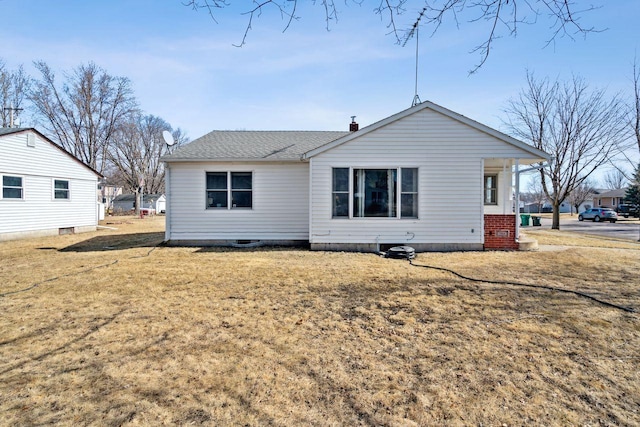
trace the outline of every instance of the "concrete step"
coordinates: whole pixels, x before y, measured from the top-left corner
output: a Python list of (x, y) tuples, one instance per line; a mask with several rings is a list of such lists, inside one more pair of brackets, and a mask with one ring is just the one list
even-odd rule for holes
[(519, 244), (519, 251), (536, 251), (539, 249), (538, 242), (537, 240), (526, 236), (521, 234), (518, 242)]

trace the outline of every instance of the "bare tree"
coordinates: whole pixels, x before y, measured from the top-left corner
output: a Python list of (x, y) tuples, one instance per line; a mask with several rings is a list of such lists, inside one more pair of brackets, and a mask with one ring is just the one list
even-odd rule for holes
[(615, 169), (610, 171), (604, 176), (603, 181), (604, 187), (611, 190), (623, 188), (628, 181), (626, 176), (624, 172), (619, 169)]
[(22, 65), (16, 70), (11, 71), (6, 69), (5, 63), (0, 60), (0, 127), (9, 127), (11, 124), (11, 119), (17, 117), (17, 113), (23, 109), (23, 103), (28, 93), (31, 80), (25, 73)]
[(45, 62), (40, 61), (33, 63), (42, 75), (41, 80), (35, 80), (30, 98), (46, 132), (65, 149), (91, 167), (102, 173), (105, 167), (105, 161), (115, 133), (121, 125), (137, 108), (129, 80), (124, 77), (114, 77), (93, 63), (79, 66), (71, 73), (65, 75), (66, 80), (60, 88), (56, 83), (55, 75)]
[(640, 153), (640, 67), (637, 62), (637, 58), (635, 58), (633, 65), (633, 74), (632, 78), (633, 86), (633, 97), (632, 116), (631, 125), (633, 129), (636, 142)]
[[(126, 191), (139, 194), (142, 186), (146, 194), (164, 193), (164, 178), (165, 172), (163, 164), (160, 160), (161, 156), (167, 154), (169, 149), (162, 136), (163, 131), (171, 132), (177, 146), (187, 143), (188, 139), (179, 128), (175, 130), (164, 120), (152, 115), (136, 115), (119, 127), (113, 144), (109, 152), (109, 162), (113, 169), (112, 180), (119, 183)], [(141, 206), (137, 202), (136, 207)]]
[[(585, 179), (578, 185), (572, 190), (568, 197), (568, 199), (572, 207), (575, 208), (575, 212), (579, 214), (580, 206), (587, 201), (593, 198), (594, 191), (594, 187), (589, 179)], [(573, 209), (571, 213), (573, 216)]]
[(540, 170), (541, 181), (545, 192), (553, 207), (553, 216), (552, 229), (559, 229), (559, 207), (572, 191), (583, 183), (596, 169), (618, 153), (629, 136), (625, 103), (619, 96), (607, 97), (604, 90), (590, 90), (584, 80), (575, 76), (569, 81), (562, 83), (558, 81), (552, 82), (548, 79), (536, 80), (532, 73), (527, 73), (527, 86), (516, 99), (510, 99), (506, 111), (509, 120), (505, 124), (515, 136), (552, 155), (552, 163)]
[[(601, 31), (581, 24), (580, 19), (582, 14), (594, 10), (594, 6), (589, 5), (579, 9), (572, 0), (400, 0), (379, 0), (373, 3), (373, 12), (381, 17), (389, 33), (393, 35), (399, 44), (403, 44), (411, 38), (419, 25), (425, 25), (434, 35), (444, 22), (452, 22), (459, 27), (462, 21), (486, 25), (486, 36), (472, 51), (480, 54), (480, 60), (472, 72), (481, 67), (487, 59), (496, 40), (502, 37), (503, 32), (512, 36), (516, 36), (519, 24), (536, 24), (542, 18), (548, 18), (549, 36), (545, 44), (552, 44), (557, 37), (580, 35)], [(284, 22), (283, 33), (298, 19), (298, 0), (264, 0), (251, 2), (242, 13), (247, 17), (247, 24), (241, 41), (237, 46), (244, 46), (255, 19), (260, 17), (268, 8), (277, 10)], [(215, 22), (223, 10), (231, 6), (232, 0), (184, 0), (183, 4), (196, 10), (205, 9)], [(334, 0), (321, 0), (313, 3), (322, 9), (327, 30), (338, 21), (339, 12), (339, 3)], [(364, 0), (345, 0), (345, 7), (350, 3), (360, 6), (364, 4)]]
[(640, 153), (640, 66), (635, 57), (632, 66), (632, 95), (629, 107), (629, 126), (631, 130), (631, 136), (630, 141), (625, 141), (625, 145), (621, 148), (621, 152), (619, 158), (611, 159), (610, 163), (619, 173), (623, 175), (626, 181), (633, 181), (636, 164), (635, 156), (630, 151), (639, 150), (635, 153)]

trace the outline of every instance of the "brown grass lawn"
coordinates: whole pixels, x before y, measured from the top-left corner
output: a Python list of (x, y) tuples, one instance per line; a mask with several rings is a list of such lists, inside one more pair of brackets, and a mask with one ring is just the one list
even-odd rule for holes
[[(0, 243), (0, 424), (5, 425), (278, 425), (404, 425), (640, 425), (640, 315), (605, 306), (576, 295), (549, 290), (466, 281), (445, 272), (411, 266), (405, 261), (384, 259), (371, 254), (331, 253), (284, 249), (229, 250), (206, 248), (155, 247), (163, 240), (163, 218), (135, 219), (126, 217), (109, 220), (119, 230)], [(583, 291), (606, 301), (640, 310), (640, 244), (622, 242), (617, 249), (575, 245), (565, 250), (533, 253), (497, 252), (419, 254), (416, 263), (445, 267), (475, 278), (517, 281)]]

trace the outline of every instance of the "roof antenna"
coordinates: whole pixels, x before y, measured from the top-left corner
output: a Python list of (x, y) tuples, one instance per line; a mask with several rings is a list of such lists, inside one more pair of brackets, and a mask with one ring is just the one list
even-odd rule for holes
[(417, 105), (422, 102), (418, 94), (418, 88), (419, 52), (419, 24), (421, 19), (424, 15), (427, 9), (425, 6), (420, 13), (418, 18), (414, 24), (413, 27), (408, 34), (404, 42), (403, 47), (405, 46), (411, 37), (415, 34), (416, 42), (415, 68), (415, 82), (414, 97), (412, 103), (412, 107)]
[(419, 38), (419, 27), (416, 27), (416, 56), (415, 61), (416, 65), (415, 76), (415, 89), (414, 93), (415, 93), (412, 104), (412, 107), (417, 105), (421, 103), (420, 96), (419, 98), (418, 91), (418, 64), (419, 64), (418, 60), (419, 54), (418, 56)]

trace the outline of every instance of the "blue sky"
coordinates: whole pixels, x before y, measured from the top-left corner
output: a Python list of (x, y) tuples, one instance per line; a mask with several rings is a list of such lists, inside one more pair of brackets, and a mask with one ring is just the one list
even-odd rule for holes
[[(166, 119), (173, 127), (181, 127), (192, 140), (214, 129), (303, 130), (346, 130), (353, 114), (362, 127), (409, 107), (414, 97), (415, 45), (413, 41), (403, 48), (388, 34), (383, 20), (371, 11), (378, 1), (356, 4), (337, 1), (340, 10), (339, 21), (326, 30), (322, 7), (301, 1), (298, 19), (283, 33), (286, 22), (272, 11), (255, 20), (244, 48), (233, 47), (242, 40), (247, 18), (240, 13), (250, 6), (250, 1), (218, 12), (217, 25), (205, 11), (195, 12), (177, 0), (0, 0), (0, 56), (10, 69), (22, 64), (33, 76), (32, 60), (44, 60), (59, 76), (82, 63), (93, 61), (113, 75), (130, 77), (142, 110)], [(497, 41), (487, 63), (475, 74), (468, 73), (479, 60), (478, 54), (468, 53), (486, 36), (487, 26), (460, 21), (460, 27), (445, 25), (431, 38), (429, 27), (421, 28), (419, 59), (418, 95), (422, 101), (429, 100), (500, 130), (506, 101), (523, 88), (527, 68), (539, 77), (570, 78), (572, 73), (582, 75), (593, 88), (606, 88), (610, 93), (623, 92), (631, 96), (631, 64), (640, 47), (640, 0), (597, 1), (575, 0), (578, 7), (601, 3), (601, 9), (581, 15), (582, 24), (606, 30), (573, 40), (564, 36), (545, 48), (551, 23), (542, 16), (536, 26), (521, 25), (516, 38), (505, 35)], [(406, 20), (415, 15), (408, 9)]]

